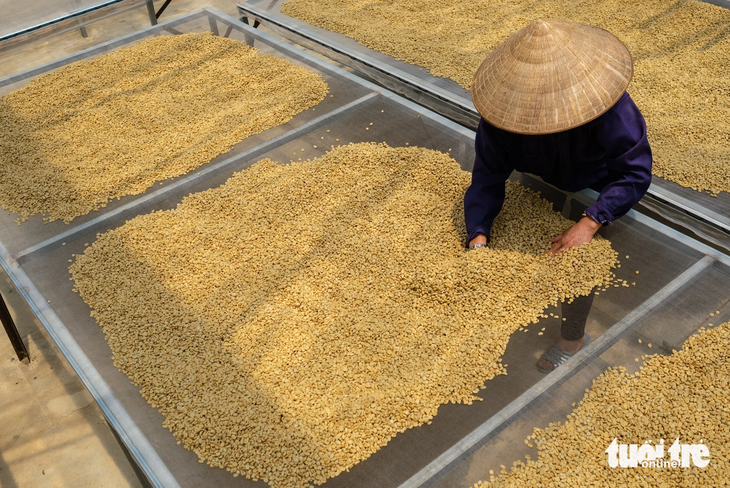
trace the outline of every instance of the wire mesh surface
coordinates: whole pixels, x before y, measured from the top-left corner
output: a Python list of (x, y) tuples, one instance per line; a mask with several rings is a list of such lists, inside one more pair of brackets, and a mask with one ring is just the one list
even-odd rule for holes
[[(288, 123), (244, 140), (232, 150), (189, 174), (167, 181), (142, 195), (127, 197), (68, 225), (58, 222), (44, 224), (39, 216), (19, 226), (12, 221), (17, 217), (0, 209), (0, 254), (3, 266), (93, 395), (120, 438), (154, 486), (265, 486), (198, 463), (197, 456), (178, 445), (171, 433), (162, 427), (163, 418), (157, 410), (148, 405), (126, 376), (114, 367), (101, 329), (89, 315), (90, 309), (73, 290), (67, 268), (72, 255), (83, 253), (85, 243), (92, 243), (96, 233), (121, 226), (126, 219), (155, 210), (174, 208), (189, 193), (217, 187), (233, 174), (264, 158), (289, 164), (293, 152), (306, 148), (302, 159), (322, 156), (331, 145), (368, 141), (385, 142), (392, 146), (415, 145), (450, 153), (466, 171), (473, 165), (473, 132), (218, 12), (204, 10), (0, 81), (0, 94), (20, 87), (33, 77), (79, 59), (87, 59), (151, 36), (207, 31), (243, 40), (264, 52), (283, 58), (321, 74), (330, 87), (330, 95), (319, 105), (298, 115)], [(722, 290), (730, 289), (730, 273), (724, 256), (632, 211), (604, 231), (621, 257), (631, 255), (617, 272), (618, 277), (637, 282), (636, 288), (613, 288), (596, 298), (587, 325), (593, 344), (565, 364), (562, 374), (541, 375), (533, 363), (557, 339), (558, 329), (548, 319), (535, 327), (546, 327), (545, 335), (515, 333), (504, 356), (509, 375), (490, 380), (480, 394), (484, 401), (469, 405), (443, 405), (432, 424), (408, 430), (367, 460), (328, 482), (325, 486), (418, 486), (431, 483), (438, 477), (447, 487), (478, 478), (492, 460), (521, 454), (522, 430), (538, 425), (526, 412), (536, 408), (548, 418), (556, 419), (566, 414), (566, 402), (550, 393), (566, 389), (574, 397), (582, 391), (584, 383), (602, 371), (606, 364), (634, 364), (630, 334), (639, 333), (669, 348), (678, 347), (710, 311), (721, 310), (726, 319), (730, 312)], [(589, 191), (569, 196), (531, 177), (515, 174), (524, 184), (538, 190), (554, 204), (554, 208), (576, 220), (595, 195)]]
[[(490, 432), (482, 444), (475, 446), (433, 478), (432, 486), (442, 488), (457, 486), (468, 487), (481, 480), (490, 480), (489, 470), (499, 475), (501, 470), (500, 465), (511, 466), (516, 461), (525, 461), (525, 456), (530, 455), (533, 460), (537, 459), (537, 449), (529, 447), (523, 442), (535, 427), (545, 428), (552, 422), (566, 421), (566, 417), (583, 397), (585, 389), (590, 388), (593, 380), (611, 366), (624, 366), (630, 374), (638, 371), (644, 361), (633, 361), (647, 354), (669, 354), (674, 349), (679, 350), (687, 337), (710, 322), (716, 325), (730, 320), (730, 307), (727, 290), (730, 283), (730, 267), (723, 263), (715, 262), (700, 269), (687, 286), (673, 298), (668, 299), (642, 320), (633, 330), (629, 330), (615, 345), (596, 355), (590, 362), (567, 381), (553, 387), (537, 401), (519, 413), (503, 430)], [(511, 364), (520, 360), (518, 349), (511, 342), (504, 360)], [(590, 333), (595, 314), (593, 310), (587, 326)], [(711, 318), (710, 314), (719, 310), (720, 314)], [(602, 451), (609, 446), (594, 446)], [(647, 344), (654, 344), (652, 349), (647, 349)]]
[[(476, 128), (481, 117), (472, 104), (471, 93), (452, 80), (432, 76), (426, 70), (366, 47), (345, 35), (328, 31), (281, 13), (280, 9), (286, 0), (249, 0), (237, 5), (241, 16), (258, 20), (278, 36), (306, 47), (365, 73), (381, 84), (408, 98), (468, 127)], [(648, 195), (717, 228), (720, 232), (715, 243), (730, 249), (730, 193), (723, 192), (717, 197), (687, 188), (662, 178), (654, 176)], [(679, 224), (700, 235), (699, 228), (689, 220)], [(730, 2), (723, 4), (721, 0), (717, 4), (730, 9)], [(671, 216), (661, 215), (671, 221)]]
[(299, 19), (280, 13), (280, 9), (286, 0), (254, 0), (237, 4), (241, 16), (262, 22), (277, 35), (329, 57), (366, 74), (381, 84), (468, 127), (476, 128), (480, 117), (473, 105), (470, 92), (451, 79), (431, 76), (426, 70), (361, 45), (356, 41), (344, 35), (328, 31), (311, 25)]

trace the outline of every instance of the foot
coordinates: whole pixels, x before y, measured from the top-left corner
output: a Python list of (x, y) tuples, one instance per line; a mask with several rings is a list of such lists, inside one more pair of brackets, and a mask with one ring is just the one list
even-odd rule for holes
[[(573, 354), (577, 353), (581, 349), (585, 342), (586, 336), (584, 335), (583, 337), (577, 340), (570, 341), (561, 338), (557, 341), (556, 346), (561, 350)], [(544, 358), (540, 358), (536, 364), (539, 369), (551, 371), (555, 369), (554, 364)]]
[(574, 354), (578, 352), (582, 347), (585, 341), (585, 335), (577, 340), (566, 340), (561, 338), (556, 342), (557, 347), (564, 351)]

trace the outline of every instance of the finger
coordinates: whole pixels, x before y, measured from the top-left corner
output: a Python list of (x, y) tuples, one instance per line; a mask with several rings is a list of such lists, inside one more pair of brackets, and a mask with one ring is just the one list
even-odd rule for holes
[(547, 252), (550, 254), (556, 254), (559, 250), (561, 248), (561, 244), (559, 243), (557, 243), (552, 246), (552, 248)]
[(575, 247), (579, 246), (581, 243), (579, 239), (571, 238), (569, 239), (563, 239), (562, 244), (563, 250), (566, 250)]
[(551, 244), (552, 243), (555, 243), (559, 241), (563, 237), (563, 233), (562, 233), (550, 239)]
[(564, 251), (572, 248), (575, 245), (571, 242), (563, 242), (562, 249)]
[[(562, 246), (558, 247), (557, 244), (555, 248), (550, 250), (549, 253), (550, 256), (558, 258), (557, 257), (557, 256), (563, 253), (565, 249)], [(559, 266), (561, 261), (557, 260), (555, 262), (555, 266)]]

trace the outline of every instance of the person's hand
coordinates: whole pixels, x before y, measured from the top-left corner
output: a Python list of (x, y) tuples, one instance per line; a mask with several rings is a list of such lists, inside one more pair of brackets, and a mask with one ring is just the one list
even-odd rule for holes
[(550, 254), (556, 254), (564, 251), (570, 248), (579, 246), (583, 244), (591, 241), (593, 236), (601, 226), (590, 217), (583, 217), (581, 220), (565, 231), (550, 240), (553, 244), (552, 248), (547, 252)]
[(472, 248), (470, 247), (476, 244), (482, 244), (486, 245), (487, 243), (487, 239), (485, 235), (481, 234), (479, 234), (469, 242), (468, 247)]

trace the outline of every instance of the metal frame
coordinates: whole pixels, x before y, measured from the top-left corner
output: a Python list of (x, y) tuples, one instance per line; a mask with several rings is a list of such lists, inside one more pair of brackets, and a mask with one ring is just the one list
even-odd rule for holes
[(123, 443), (124, 448), (128, 451), (151, 486), (177, 488), (179, 484), (164, 464), (155, 450), (112, 392), (108, 385), (101, 377), (93, 365), (33, 283), (19, 266), (10, 256), (6, 248), (0, 242), (0, 265), (23, 297), (81, 381), (90, 393), (100, 408), (107, 422)]
[[(362, 79), (238, 21), (220, 12), (207, 8), (176, 19), (162, 23), (102, 45), (93, 47), (35, 68), (0, 79), (0, 88), (38, 75), (87, 57), (101, 54), (143, 38), (173, 30), (175, 26), (206, 16), (212, 23), (219, 21), (275, 45), (280, 51), (301, 57), (318, 67), (369, 89), (372, 93), (288, 132), (199, 172), (194, 172), (174, 183), (139, 197), (121, 209), (106, 212), (91, 221), (68, 230), (48, 240), (12, 255), (0, 240), (0, 265), (10, 278), (70, 365), (100, 407), (107, 421), (137, 464), (150, 486), (175, 488), (179, 485), (158, 454), (66, 328), (20, 265), (32, 258), (60, 246), (63, 240), (91, 232), (109, 222), (120, 219), (142, 206), (159, 201), (174, 191), (191, 186), (236, 163), (255, 157), (277, 145), (286, 143), (311, 130), (335, 119), (372, 100), (377, 96), (389, 99), (429, 118), (442, 119), (427, 110)], [(454, 124), (454, 130), (467, 136), (472, 132)], [(451, 124), (444, 118), (441, 123)]]
[(119, 220), (126, 215), (132, 215), (139, 208), (162, 200), (170, 194), (193, 185), (242, 161), (255, 158), (275, 146), (289, 142), (323, 124), (352, 111), (357, 107), (375, 98), (373, 93), (362, 97), (338, 109), (304, 124), (299, 127), (279, 136), (273, 138), (253, 148), (208, 167), (196, 173), (188, 175), (177, 181), (160, 189), (146, 194), (121, 208), (107, 212), (86, 223), (77, 226), (15, 254), (11, 257), (20, 265), (38, 255), (45, 253), (62, 245), (62, 241), (72, 240), (76, 237), (89, 234), (103, 227), (111, 221)]
[(413, 93), (423, 98), (418, 100), (423, 105), (471, 129), (476, 129), (481, 117), (474, 107), (470, 97), (457, 97), (451, 91), (432, 85), (425, 85), (423, 80), (393, 66), (384, 63), (369, 55), (352, 50), (320, 33), (318, 28), (304, 29), (290, 21), (290, 17), (265, 11), (256, 6), (240, 2), (237, 6), (242, 21), (247, 24), (252, 24), (256, 27), (261, 24), (275, 28), (275, 32), (285, 38), (353, 68), (375, 79), (397, 93), (410, 99), (414, 98)]
[(1, 294), (0, 295), (0, 319), (17, 356), (19, 361), (27, 360), (30, 363), (30, 356), (26, 347), (20, 335), (11, 315)]
[(83, 37), (87, 37), (86, 25), (138, 7), (142, 4), (146, 4), (151, 25), (156, 25), (159, 15), (167, 4), (156, 14), (154, 9), (153, 0), (109, 0), (103, 3), (62, 16), (0, 37), (0, 51), (11, 48), (23, 43), (42, 39), (67, 32), (79, 28)]
[(130, 34), (123, 36), (112, 41), (101, 44), (58, 59), (53, 61), (0, 79), (0, 88), (34, 77), (49, 71), (54, 70), (73, 62), (84, 59), (90, 56), (96, 56), (113, 50), (117, 48), (152, 35), (158, 35), (166, 30), (189, 21), (206, 15), (205, 11), (201, 10), (189, 15), (155, 25), (149, 28)]
[(536, 384), (441, 455), (402, 484), (399, 488), (413, 488), (430, 485), (452, 466), (492, 438), (517, 417), (574, 375), (593, 358), (601, 354), (636, 327), (646, 315), (678, 291), (688, 282), (713, 263), (714, 259), (709, 256), (705, 256), (624, 318), (572, 357), (563, 365)]
[[(105, 417), (151, 486), (178, 487), (178, 482), (103, 378), (21, 266), (26, 262), (61, 245), (62, 241), (91, 233), (109, 223), (122, 220), (125, 216), (202, 181), (236, 164), (256, 157), (273, 148), (291, 141), (380, 97), (416, 113), (465, 137), (474, 138), (474, 132), (403, 98), (287, 44), (221, 13), (207, 8), (187, 16), (151, 27), (142, 31), (0, 80), (0, 87), (21, 81), (91, 55), (98, 55), (142, 38), (172, 30), (174, 26), (207, 16), (212, 26), (220, 22), (255, 38), (262, 39), (280, 51), (305, 60), (323, 71), (334, 74), (369, 90), (369, 94), (237, 155), (210, 166), (198, 173), (194, 172), (162, 188), (139, 196), (122, 208), (105, 212), (88, 222), (74, 227), (12, 255), (0, 241), (0, 263), (71, 366), (99, 405)], [(404, 486), (418, 486), (429, 483), (466, 453), (506, 426), (515, 416), (562, 383), (642, 321), (649, 312), (679, 291), (699, 273), (715, 261), (730, 265), (730, 258), (632, 210), (624, 219), (638, 221), (667, 236), (704, 254), (704, 258), (688, 269), (565, 364), (558, 373), (548, 375), (473, 432), (411, 478)], [(595, 192), (585, 191), (572, 196), (579, 201), (589, 201), (595, 198)]]
[[(663, 303), (675, 296), (683, 287), (716, 262), (730, 267), (730, 256), (699, 243), (693, 239), (670, 228), (634, 210), (630, 210), (625, 217), (644, 224), (688, 246), (703, 251), (705, 256), (657, 292), (617, 323), (569, 359), (556, 371), (548, 375), (501, 410), (399, 486), (399, 488), (412, 488), (430, 486), (468, 455), (493, 438), (520, 415), (538, 403), (574, 375), (594, 358), (600, 355), (641, 324), (643, 318)], [(573, 199), (588, 206), (596, 201), (599, 192), (589, 189), (574, 194)]]

